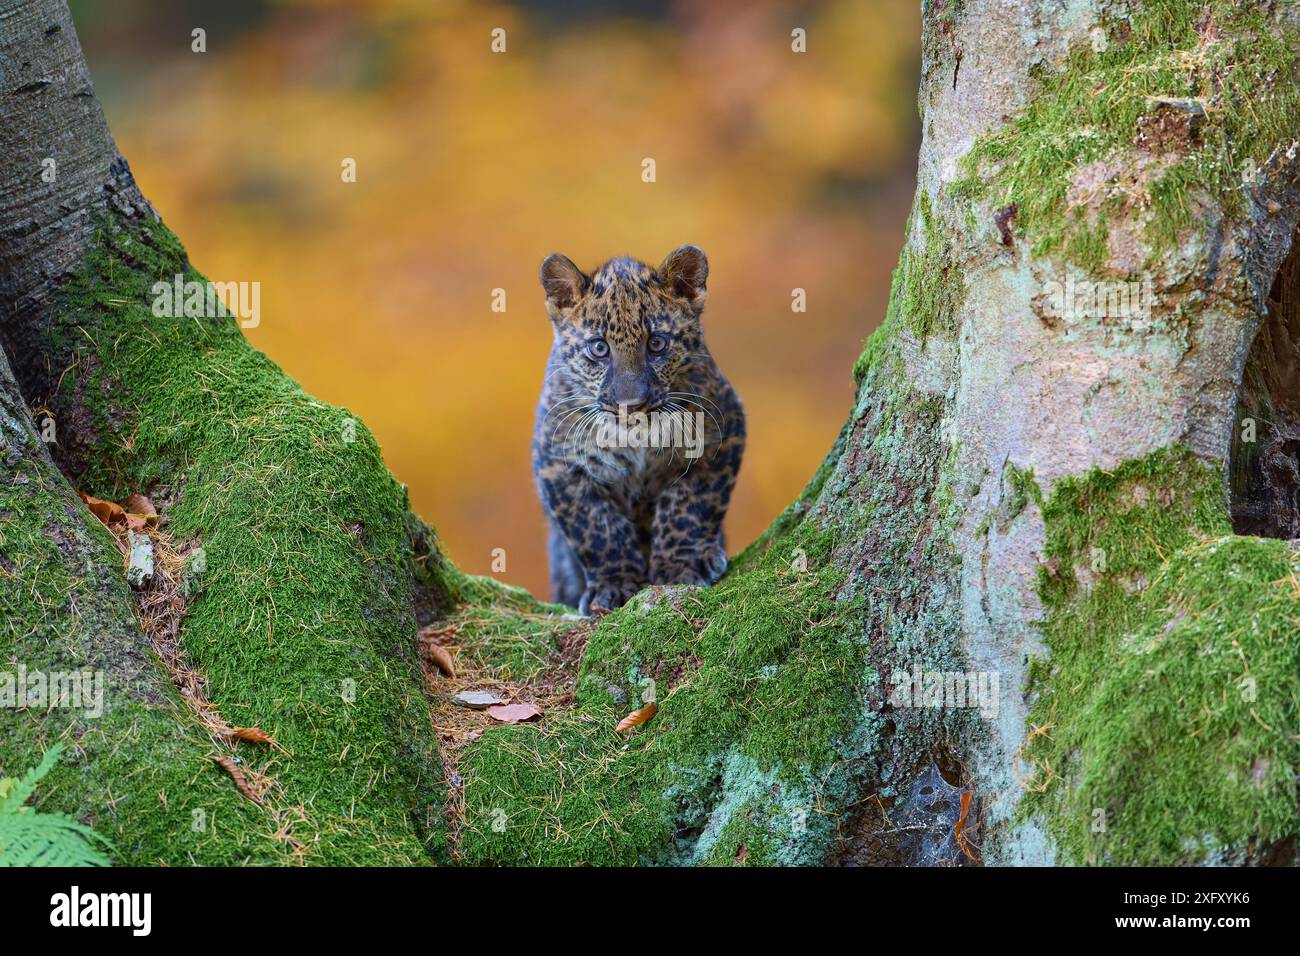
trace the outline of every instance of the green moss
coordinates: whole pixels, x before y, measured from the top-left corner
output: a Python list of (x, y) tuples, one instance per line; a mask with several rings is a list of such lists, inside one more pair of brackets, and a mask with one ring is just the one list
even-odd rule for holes
[[(909, 241), (900, 254), (899, 262), (892, 275), (889, 299), (884, 320), (868, 337), (852, 369), (854, 383), (859, 384), (876, 375), (881, 388), (901, 375), (901, 359), (894, 345), (899, 329), (907, 328), (923, 343), (932, 333), (951, 338), (957, 331), (957, 312), (965, 296), (964, 282), (956, 265), (949, 231), (934, 211), (928, 194), (923, 188), (918, 190), (915, 209), (907, 228)], [(913, 233), (913, 224), (919, 215), (920, 234)]]
[(932, 209), (928, 193), (923, 188), (918, 190), (918, 206), (920, 213), (920, 236), (905, 248), (898, 268), (901, 286), (897, 308), (902, 321), (922, 341), (935, 333), (948, 337), (956, 334), (956, 312), (965, 294), (963, 282), (953, 254), (951, 234)]
[(750, 867), (775, 865), (776, 848), (779, 844), (779, 834), (790, 824), (786, 818), (779, 816), (773, 818), (769, 804), (760, 798), (747, 803), (729, 818), (719, 833), (706, 858), (707, 864), (713, 866), (746, 866)]
[[(189, 267), (179, 242), (162, 226), (110, 221), (102, 227), (86, 268), (60, 291), (60, 326), (93, 330), (81, 365), (88, 377), (67, 376), (55, 403), (67, 408), (86, 395), (98, 434), (82, 481), (87, 491), (116, 501), (135, 491), (179, 490), (179, 500), (166, 510), (172, 535), (203, 547), (206, 570), (196, 571), (181, 640), (188, 657), (206, 676), (209, 697), (230, 724), (262, 727), (281, 743), (290, 755), (244, 754), (277, 782), (264, 810), (223, 814), (228, 830), (212, 847), (209, 862), (241, 862), (248, 847), (266, 847), (288, 821), (305, 863), (422, 863), (440, 850), (441, 772), (431, 738), (415, 657), (414, 599), (405, 494), (388, 474), (372, 435), (346, 412), (315, 401), (245, 340), (231, 319), (156, 318), (151, 311), (153, 283), (203, 279)], [(116, 842), (137, 862), (187, 862), (186, 848), (154, 813), (141, 812), (124, 821)], [(181, 772), (211, 794), (235, 792), (221, 769), (190, 760)], [(159, 792), (150, 776), (123, 766), (106, 784), (157, 802)], [(76, 802), (90, 802), (90, 789), (76, 794)]]
[[(1035, 479), (1033, 469), (1021, 469), (1008, 460), (1004, 465), (1002, 481), (1003, 493), (1000, 498), (995, 517), (1000, 531), (1004, 532), (1015, 519), (1023, 513), (1030, 501), (1042, 506), (1042, 496)], [(984, 520), (989, 520), (987, 515)]]
[[(1243, 208), (1242, 177), (1263, 164), (1275, 147), (1293, 140), (1300, 95), (1295, 79), (1300, 65), (1300, 34), (1282, 13), (1272, 14), (1267, 6), (1223, 0), (1150, 0), (1133, 6), (1131, 16), (1100, 21), (1107, 38), (1104, 50), (1096, 51), (1088, 40), (1076, 48), (1058, 71), (1038, 71), (1037, 87), (1027, 108), (1009, 123), (979, 141), (963, 160), (963, 175), (954, 193), (1000, 206), (1017, 205), (1017, 227), (1032, 239), (1032, 255), (1042, 256), (1061, 251), (1090, 269), (1105, 261), (1106, 218), (1120, 208), (1116, 200), (1102, 205), (1100, 222), (1092, 222), (1082, 207), (1067, 211), (1067, 197), (1075, 172), (1084, 165), (1122, 155), (1134, 146), (1139, 118), (1157, 108), (1152, 97), (1199, 101), (1207, 112), (1194, 141), (1156, 176), (1141, 207), (1150, 209), (1146, 232), (1154, 254), (1173, 246), (1192, 219), (1194, 192), (1202, 190), (1231, 214)], [(1196, 25), (1212, 14), (1214, 27), (1199, 34)]]
[(459, 765), (465, 788), (465, 819), (460, 833), (465, 862), (528, 865), (633, 865), (643, 853), (670, 842), (666, 799), (654, 789), (644, 761), (611, 731), (620, 718), (609, 706), (548, 717), (545, 730), (519, 724), (489, 730)]
[(893, 272), (890, 295), (885, 318), (882, 322), (868, 337), (861, 352), (852, 369), (854, 383), (859, 385), (873, 373), (879, 374), (887, 360), (892, 359), (897, 362), (896, 351), (892, 348), (899, 323), (897, 318), (902, 290), (903, 272), (907, 257), (905, 249), (900, 258), (900, 262)]
[[(15, 775), (60, 741), (67, 749), (38, 792), (36, 805), (40, 810), (67, 813), (94, 827), (114, 845), (114, 862), (141, 864), (194, 862), (201, 865), (237, 862), (289, 863), (287, 844), (270, 838), (271, 820), (243, 798), (208, 759), (213, 746), (189, 716), (176, 691), (135, 627), (132, 596), (119, 572), (120, 557), (109, 535), (63, 487), (29, 458), (17, 464), (0, 488), (0, 662), (0, 673), (16, 680), (18, 664), (28, 673), (97, 672), (102, 679), (102, 715), (89, 708), (0, 708), (0, 776)], [(99, 552), (99, 558), (84, 565), (66, 560), (64, 548)]]
[(1031, 668), (1032, 705), (1027, 760), (1034, 773), (1024, 807), (1047, 824), (1067, 858), (1073, 862), (1160, 865), (1225, 860), (1258, 837), (1261, 845), (1299, 833), (1293, 769), (1300, 761), (1300, 647), (1294, 640), (1300, 597), (1295, 581), (1300, 562), (1287, 542), (1231, 536), (1220, 474), (1176, 447), (1125, 464), (1119, 468), (1057, 482), (1042, 508), (1047, 537), (1038, 589), (1048, 612), (1043, 631), (1052, 655)]
[[(604, 619), (589, 640), (579, 681), (577, 710), (539, 725), (490, 729), (462, 758), (466, 818), (461, 847), (467, 862), (530, 863), (631, 863), (648, 860), (690, 862), (729, 756), (772, 775), (772, 785), (810, 807), (812, 782), (831, 768), (837, 753), (836, 740), (851, 731), (860, 703), (855, 692), (865, 666), (864, 649), (835, 624), (845, 609), (834, 600), (842, 578), (829, 561), (834, 535), (813, 535), (801, 524), (796, 532), (751, 558), (747, 569), (708, 589), (680, 589), (648, 594)], [(658, 712), (649, 725), (626, 739), (612, 733), (619, 719), (645, 699), (658, 701)], [(807, 862), (824, 850), (827, 834), (787, 830), (785, 841), (800, 845)], [(514, 823), (500, 833), (491, 824), (503, 816)]]

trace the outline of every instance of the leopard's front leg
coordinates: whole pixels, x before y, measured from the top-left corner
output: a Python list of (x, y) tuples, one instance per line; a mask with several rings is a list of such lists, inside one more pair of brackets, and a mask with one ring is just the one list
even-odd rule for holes
[(586, 586), (579, 603), (579, 613), (586, 615), (598, 608), (612, 610), (621, 606), (649, 582), (646, 557), (643, 551), (640, 530), (609, 493), (584, 470), (574, 463), (552, 459), (538, 468), (538, 482), (541, 499), (548, 514), (578, 556), (586, 576)]
[(651, 530), (650, 581), (655, 584), (682, 584), (711, 585), (721, 578), (728, 566), (722, 526), (740, 465), (744, 442), (743, 425), (733, 430), (709, 456), (695, 461), (686, 473), (666, 487), (657, 498)]

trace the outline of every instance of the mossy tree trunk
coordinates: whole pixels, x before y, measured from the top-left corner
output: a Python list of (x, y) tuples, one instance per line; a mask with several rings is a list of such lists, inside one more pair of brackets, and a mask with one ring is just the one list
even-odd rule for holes
[[(1299, 565), (1287, 538), (1299, 535), (1300, 401), (1296, 396), (1297, 49), (1296, 5), (1162, 0), (1127, 6), (983, 0), (925, 5), (918, 191), (886, 318), (854, 365), (858, 396), (839, 439), (807, 489), (712, 589), (653, 589), (597, 624), (577, 623), (519, 592), (463, 576), (444, 560), (365, 433), (346, 413), (312, 401), (223, 320), (156, 320), (148, 309), (153, 282), (201, 278), (131, 183), (92, 97), (62, 0), (0, 5), (4, 341), (18, 377), (5, 386), (8, 466), (42, 496), (0, 485), (0, 582), (6, 614), (0, 656), (44, 667), (130, 660), (136, 694), (119, 693), (98, 723), (56, 712), (4, 712), (0, 767), (35, 762), (40, 746), (63, 736), (80, 743), (47, 799), (106, 831), (126, 861), (370, 861), (762, 863), (1150, 862), (1273, 861), (1295, 856)], [(248, 758), (275, 784), (262, 807), (245, 802), (208, 759), (221, 751), (180, 709), (164, 672), (151, 664), (112, 545), (77, 509), (65, 476), (104, 498), (143, 489), (165, 505), (170, 535), (207, 556), (188, 597), (182, 647), (227, 722), (272, 730), (289, 754)], [(525, 689), (558, 688), (540, 725), (492, 728), (437, 755), (417, 665), (415, 628), (442, 620), (471, 667)], [(656, 717), (626, 740), (610, 732), (639, 696), (658, 702)], [(40, 180), (41, 161), (59, 138), (78, 147), (53, 188)], [(30, 408), (48, 409), (58, 426), (53, 465), (17, 390)]]

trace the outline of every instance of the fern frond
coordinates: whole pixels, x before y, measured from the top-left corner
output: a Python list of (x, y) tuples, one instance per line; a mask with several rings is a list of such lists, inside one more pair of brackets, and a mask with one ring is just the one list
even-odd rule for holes
[(0, 816), (0, 867), (56, 866), (61, 867), (86, 866), (108, 866), (111, 860), (97, 845), (108, 846), (107, 841), (92, 829), (65, 815), (54, 813), (14, 813)]
[(30, 770), (10, 788), (0, 801), (0, 815), (18, 812), (33, 793), (38, 782), (47, 775), (57, 762), (63, 748), (62, 743), (57, 743), (47, 751), (39, 764)]
[(93, 829), (66, 815), (59, 813), (40, 813), (24, 806), (39, 781), (53, 768), (63, 748), (57, 743), (44, 756), (40, 763), (18, 780), (5, 778), (7, 786), (0, 794), (0, 867), (25, 866), (109, 866), (111, 861), (104, 850), (111, 848), (111, 844)]

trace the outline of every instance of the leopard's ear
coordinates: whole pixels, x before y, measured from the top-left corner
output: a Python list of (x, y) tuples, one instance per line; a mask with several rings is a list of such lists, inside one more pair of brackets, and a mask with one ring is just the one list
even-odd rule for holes
[(708, 274), (708, 260), (702, 249), (693, 245), (684, 245), (669, 254), (658, 269), (658, 276), (666, 291), (674, 297), (684, 299), (697, 311), (702, 309), (707, 295), (706, 285)]
[(589, 279), (573, 262), (563, 255), (556, 253), (546, 257), (541, 264), (540, 279), (549, 303), (557, 309), (562, 310), (571, 308), (579, 302), (589, 285)]

